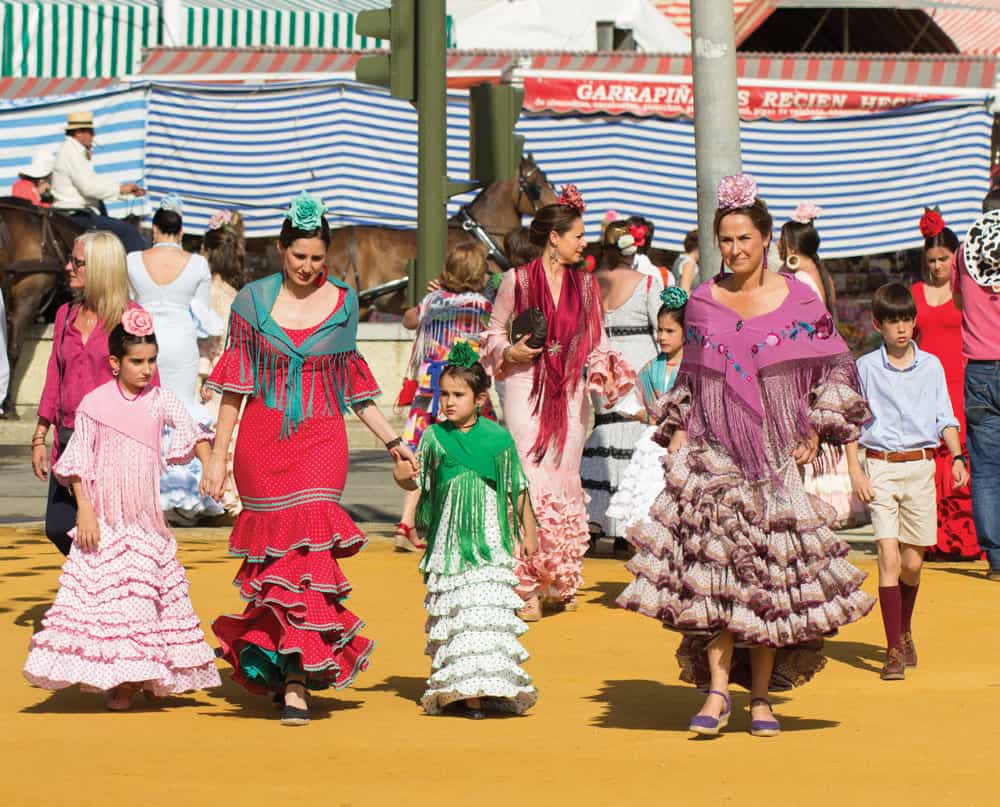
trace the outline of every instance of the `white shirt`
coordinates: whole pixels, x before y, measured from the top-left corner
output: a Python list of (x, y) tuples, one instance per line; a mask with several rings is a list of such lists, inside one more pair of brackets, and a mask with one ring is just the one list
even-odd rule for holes
[(640, 253), (636, 253), (633, 259), (633, 269), (645, 275), (656, 278), (662, 282), (666, 281), (667, 286), (676, 284), (670, 273), (661, 273), (660, 269), (652, 263), (651, 259), (647, 255)]
[(117, 180), (100, 177), (96, 172), (84, 146), (74, 138), (66, 136), (58, 152), (52, 174), (52, 193), (54, 198), (53, 207), (59, 209), (77, 210), (88, 208), (97, 211), (99, 201), (120, 198), (119, 192), (120, 184)]

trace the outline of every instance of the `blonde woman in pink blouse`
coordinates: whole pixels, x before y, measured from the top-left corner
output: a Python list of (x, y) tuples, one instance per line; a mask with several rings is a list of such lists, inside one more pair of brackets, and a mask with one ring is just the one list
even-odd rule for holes
[(50, 476), (50, 455), (45, 445), (50, 427), (55, 426), (51, 458), (53, 463), (68, 442), (74, 428), (77, 407), (85, 394), (113, 378), (108, 349), (108, 335), (126, 310), (139, 307), (130, 301), (125, 252), (117, 236), (107, 231), (88, 231), (77, 238), (66, 268), (69, 286), (77, 299), (60, 307), (57, 311), (53, 331), (53, 344), (38, 412), (38, 421), (32, 440), (32, 465), (36, 478), (49, 484), (46, 512), (46, 535), (65, 556), (69, 553), (72, 543), (68, 533), (76, 523), (77, 507), (71, 492)]

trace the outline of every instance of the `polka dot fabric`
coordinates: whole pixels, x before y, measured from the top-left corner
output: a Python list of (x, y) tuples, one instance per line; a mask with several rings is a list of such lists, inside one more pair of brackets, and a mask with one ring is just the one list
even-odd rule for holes
[[(243, 505), (230, 538), (230, 553), (244, 560), (234, 581), (247, 605), (242, 614), (221, 616), (212, 624), (226, 661), (234, 667), (233, 679), (252, 692), (266, 692), (273, 684), (242, 669), (240, 655), (252, 644), (276, 654), (294, 657), (306, 673), (310, 688), (347, 687), (366, 666), (375, 643), (359, 634), (365, 624), (342, 604), (352, 589), (337, 560), (355, 555), (367, 541), (339, 503), (348, 470), (348, 449), (344, 416), (314, 401), (313, 413), (286, 439), (279, 439), (283, 412), (266, 407), (260, 398), (250, 397), (244, 409), (234, 456), (234, 475)], [(379, 394), (370, 370), (360, 355), (352, 359), (350, 399), (358, 400)], [(224, 354), (212, 376), (219, 388), (234, 389), (239, 383), (239, 358), (233, 349)], [(295, 344), (301, 344), (316, 328), (286, 331)], [(314, 389), (308, 374), (315, 370), (309, 361), (304, 367), (303, 390)]]

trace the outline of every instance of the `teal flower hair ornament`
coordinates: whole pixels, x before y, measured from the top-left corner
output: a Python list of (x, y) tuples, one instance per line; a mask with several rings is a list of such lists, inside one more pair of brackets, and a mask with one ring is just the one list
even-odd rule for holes
[(180, 216), (183, 212), (183, 205), (181, 197), (175, 193), (166, 193), (161, 199), (159, 205), (159, 209), (165, 210), (177, 213)]
[(466, 341), (459, 341), (454, 344), (448, 356), (447, 361), (448, 365), (470, 368), (476, 364), (479, 360), (479, 356), (476, 350)]
[(304, 231), (311, 231), (320, 227), (322, 218), (326, 211), (324, 202), (305, 191), (303, 191), (293, 199), (285, 217), (290, 220), (294, 228)]
[(678, 286), (669, 286), (661, 291), (660, 295), (660, 299), (663, 306), (670, 310), (676, 310), (684, 307), (688, 301), (689, 295), (683, 289)]

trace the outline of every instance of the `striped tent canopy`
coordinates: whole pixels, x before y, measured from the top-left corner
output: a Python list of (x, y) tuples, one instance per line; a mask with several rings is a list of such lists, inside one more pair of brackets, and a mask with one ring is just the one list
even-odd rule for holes
[[(159, 0), (135, 0), (92, 2), (81, 0), (0, 0), (0, 77), (77, 77), (82, 78), (121, 77), (136, 74), (141, 66), (143, 49), (167, 44)], [(182, 41), (190, 46), (242, 47), (287, 46), (363, 49), (381, 48), (381, 40), (359, 36), (353, 28), (357, 11), (386, 6), (386, 0), (189, 0), (184, 6)]]

